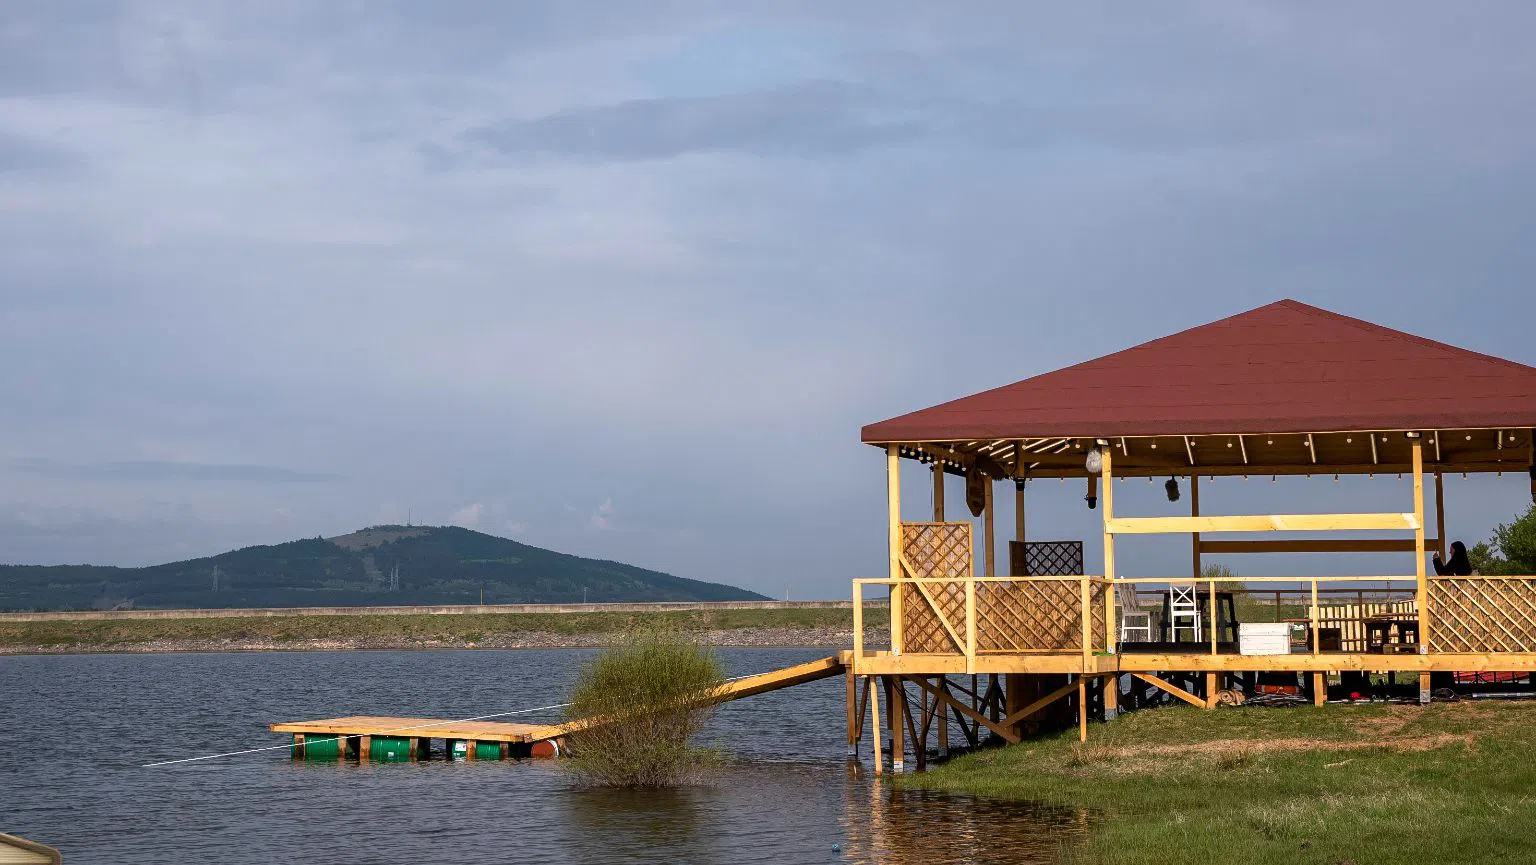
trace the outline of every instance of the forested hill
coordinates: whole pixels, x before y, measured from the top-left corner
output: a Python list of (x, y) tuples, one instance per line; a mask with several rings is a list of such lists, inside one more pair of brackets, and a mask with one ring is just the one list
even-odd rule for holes
[(764, 596), (730, 586), (682, 578), (634, 566), (564, 554), (458, 527), (378, 526), (346, 535), (245, 548), (210, 557), (140, 568), (97, 566), (0, 566), (0, 610), (63, 609), (261, 607), (480, 603), (507, 603), (761, 600)]

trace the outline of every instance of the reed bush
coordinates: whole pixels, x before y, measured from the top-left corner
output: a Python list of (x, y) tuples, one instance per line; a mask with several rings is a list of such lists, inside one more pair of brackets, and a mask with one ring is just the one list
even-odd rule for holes
[(610, 787), (657, 788), (691, 782), (715, 760), (715, 753), (695, 745), (695, 739), (709, 718), (715, 697), (724, 683), (723, 668), (712, 650), (695, 636), (675, 629), (649, 629), (628, 633), (581, 668), (566, 713), (569, 720), (596, 719), (594, 724), (567, 737), (572, 756), (565, 765), (589, 782)]

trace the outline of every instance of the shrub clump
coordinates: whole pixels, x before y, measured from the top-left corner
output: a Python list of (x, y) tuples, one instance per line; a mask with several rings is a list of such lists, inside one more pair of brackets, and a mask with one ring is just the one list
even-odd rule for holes
[(564, 764), (593, 784), (612, 787), (659, 788), (691, 781), (716, 758), (714, 753), (693, 743), (707, 721), (724, 680), (723, 668), (710, 647), (679, 631), (660, 629), (628, 633), (615, 645), (603, 651), (580, 669), (566, 713), (570, 722), (593, 722), (566, 737), (573, 757)]

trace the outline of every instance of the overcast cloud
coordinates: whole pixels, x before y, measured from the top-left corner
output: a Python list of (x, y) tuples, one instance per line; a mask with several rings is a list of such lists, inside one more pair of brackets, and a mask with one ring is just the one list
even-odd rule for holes
[[(847, 578), (883, 571), (883, 459), (857, 441), (860, 424), (1025, 377), (1287, 296), (1534, 364), (1536, 153), (1536, 11), (1514, 2), (1466, 12), (1433, 3), (1292, 4), (758, 3), (72, 2), (21, 0), (0, 5), (0, 561), (144, 564), (394, 521), (460, 524), (549, 547), (797, 597), (847, 596)], [(1400, 502), (1405, 488), (1381, 480), (1214, 486), (1208, 509), (1306, 508), (1322, 494), (1365, 508)], [(1453, 535), (1475, 541), (1527, 500), (1523, 478), (1454, 480), (1448, 499)], [(1093, 537), (1094, 520), (1073, 484), (1031, 492), (1036, 536)], [(1188, 560), (1181, 547), (1150, 543), (1124, 569), (1163, 574)], [(1122, 507), (1155, 509), (1159, 491), (1128, 486)], [(924, 486), (910, 486), (910, 516), (926, 508)]]

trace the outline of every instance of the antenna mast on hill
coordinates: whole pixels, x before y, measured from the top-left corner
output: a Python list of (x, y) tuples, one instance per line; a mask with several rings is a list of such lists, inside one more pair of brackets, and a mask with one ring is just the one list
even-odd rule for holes
[(397, 591), (399, 583), (398, 580), (398, 563), (395, 563), (392, 568), (390, 578), (390, 585), (389, 590), (392, 592)]
[(219, 589), (219, 567), (215, 564), (212, 571), (212, 591), (217, 592)]

